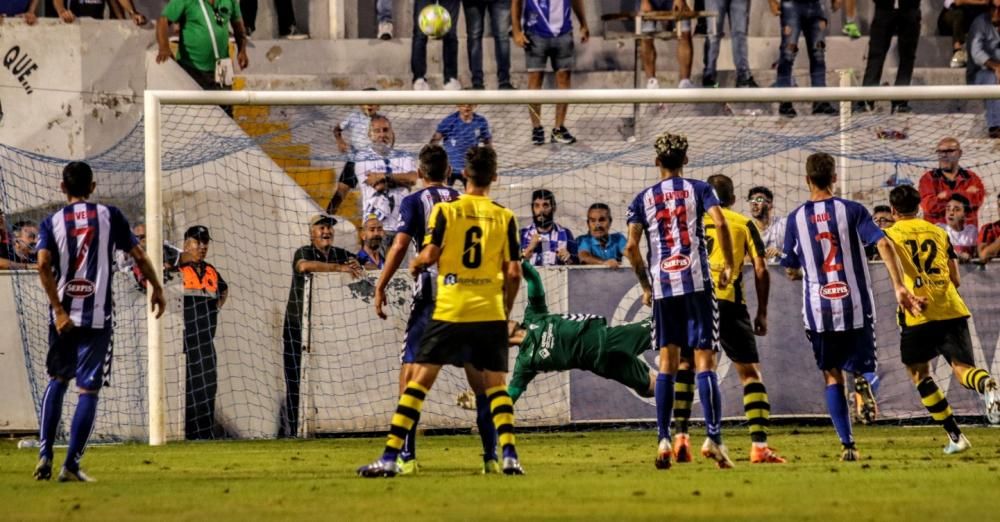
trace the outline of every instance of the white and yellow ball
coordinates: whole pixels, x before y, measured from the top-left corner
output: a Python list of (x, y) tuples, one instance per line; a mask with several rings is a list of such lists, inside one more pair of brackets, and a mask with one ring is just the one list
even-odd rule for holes
[(449, 32), (452, 25), (452, 21), (449, 11), (439, 4), (431, 4), (422, 9), (419, 15), (418, 21), (420, 30), (431, 39), (439, 39)]

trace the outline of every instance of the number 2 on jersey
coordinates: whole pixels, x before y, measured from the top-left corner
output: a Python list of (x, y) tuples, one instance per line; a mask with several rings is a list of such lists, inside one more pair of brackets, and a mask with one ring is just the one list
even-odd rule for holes
[(822, 246), (824, 242), (828, 243), (829, 247), (822, 266), (823, 272), (837, 272), (843, 269), (843, 264), (835, 262), (839, 251), (839, 245), (836, 237), (828, 231), (815, 234), (814, 239)]
[[(933, 266), (938, 252), (936, 243), (932, 239), (927, 239), (920, 243), (919, 248), (916, 240), (909, 239), (903, 242), (910, 250), (912, 261), (917, 271), (932, 275), (941, 273), (941, 269)], [(928, 254), (921, 266), (920, 253)]]

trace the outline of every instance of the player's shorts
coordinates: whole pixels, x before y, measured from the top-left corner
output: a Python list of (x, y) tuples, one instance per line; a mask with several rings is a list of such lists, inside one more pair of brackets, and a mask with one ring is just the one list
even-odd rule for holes
[(941, 355), (950, 363), (958, 362), (970, 366), (975, 366), (971, 336), (968, 326), (968, 319), (964, 317), (954, 319), (934, 321), (914, 326), (902, 327), (900, 349), (902, 361), (906, 366), (928, 362)]
[(546, 64), (551, 61), (553, 71), (572, 71), (575, 65), (573, 32), (569, 32), (558, 37), (548, 38), (534, 34), (526, 35), (530, 42), (525, 49), (526, 63), (526, 71), (531, 72), (546, 72)]
[[(649, 33), (673, 30), (673, 23), (664, 21), (644, 21), (642, 22), (641, 33)], [(671, 11), (673, 8), (674, 0), (650, 0), (654, 11)], [(681, 27), (682, 32), (691, 32), (691, 20), (684, 20), (679, 22)], [(641, 0), (636, 0), (635, 5), (635, 12), (641, 11)]]
[(96, 329), (76, 327), (62, 335), (58, 334), (54, 326), (49, 326), (49, 349), (47, 357), (47, 370), (50, 376), (66, 379), (76, 379), (76, 385), (80, 388), (93, 391), (100, 390), (110, 373), (111, 353), (111, 328)]
[(713, 295), (708, 291), (701, 291), (678, 296), (653, 299), (653, 330), (657, 347), (661, 348), (670, 345), (680, 346), (682, 350), (709, 349), (715, 351), (719, 351), (719, 328), (717, 303)]
[(426, 327), (414, 362), (439, 365), (452, 364), (453, 361), (460, 360), (480, 370), (508, 372), (508, 334), (506, 321), (490, 321), (461, 323), (442, 321), (431, 319)]
[(718, 300), (720, 323), (720, 339), (722, 348), (728, 358), (733, 362), (745, 364), (759, 363), (759, 356), (752, 324), (746, 305), (724, 300)]
[[(414, 288), (413, 300), (411, 304), (411, 308), (404, 335), (404, 341), (400, 356), (400, 363), (405, 364), (415, 363), (420, 348), (420, 344), (425, 330), (433, 314), (435, 298), (434, 284), (436, 284), (434, 274), (427, 272), (422, 272), (416, 282)], [(460, 367), (464, 366), (464, 360), (457, 357), (448, 364)]]
[(863, 328), (841, 331), (816, 332), (806, 329), (806, 336), (810, 340), (818, 368), (822, 370), (842, 369), (854, 373), (863, 373), (874, 372), (877, 366), (876, 357), (876, 342), (874, 332), (870, 325)]

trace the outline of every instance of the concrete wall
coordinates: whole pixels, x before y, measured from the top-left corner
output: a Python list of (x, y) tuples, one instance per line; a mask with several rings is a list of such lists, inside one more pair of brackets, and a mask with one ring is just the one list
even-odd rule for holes
[[(16, 272), (0, 271), (0, 332), (4, 332), (0, 337), (0, 396), (5, 397), (0, 403), (0, 432), (34, 431), (38, 429), (37, 414), (29, 387), (22, 341), (22, 333), (17, 320), (17, 312), (13, 290), (13, 281), (16, 276)], [(29, 277), (34, 274), (26, 273)]]

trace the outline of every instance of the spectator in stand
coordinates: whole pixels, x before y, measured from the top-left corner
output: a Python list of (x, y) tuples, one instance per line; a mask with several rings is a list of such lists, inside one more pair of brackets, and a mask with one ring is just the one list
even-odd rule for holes
[[(997, 86), (1000, 82), (1000, 26), (1000, 0), (991, 0), (989, 13), (981, 15), (973, 21), (968, 34), (968, 53), (971, 58), (968, 63), (967, 78), (971, 84)], [(992, 99), (986, 101), (986, 119), (989, 138), (1000, 139), (1000, 100)]]
[[(575, 64), (572, 19), (570, 15), (571, 7), (578, 20), (581, 44), (589, 41), (589, 32), (582, 0), (549, 0), (547, 10), (541, 8), (537, 1), (512, 0), (512, 31), (514, 43), (525, 50), (528, 88), (534, 90), (541, 89), (547, 62), (551, 61), (552, 67), (555, 72), (555, 84), (558, 89), (571, 89), (571, 75)], [(551, 133), (552, 143), (573, 144), (577, 139), (564, 127), (569, 104), (556, 104), (555, 125)], [(545, 145), (545, 133), (541, 123), (541, 104), (530, 104), (529, 110), (532, 127), (532, 144)]]
[[(137, 11), (130, 0), (68, 0), (68, 9), (64, 0), (53, 0), (53, 6), (60, 19), (66, 23), (72, 23), (79, 17), (88, 17), (103, 20), (106, 4), (114, 16), (114, 3), (116, 2), (126, 16), (139, 26), (145, 25), (147, 21), (146, 17)], [(38, 2), (33, 0), (33, 4)]]
[[(147, 284), (145, 277), (142, 273), (140, 268), (128, 252), (117, 250), (116, 255), (116, 263), (115, 270), (120, 272), (131, 271), (139, 291), (145, 292)], [(164, 282), (171, 281), (173, 271), (175, 273), (182, 251), (164, 240), (162, 249), (163, 261), (163, 272)], [(146, 252), (146, 226), (140, 221), (135, 224), (132, 229), (133, 233), (139, 242), (140, 247)]]
[(943, 8), (937, 20), (938, 33), (942, 36), (952, 36), (953, 53), (949, 64), (950, 68), (963, 68), (967, 66), (968, 56), (965, 47), (970, 26), (977, 17), (988, 11), (989, 0), (945, 0)]
[[(748, 42), (747, 38), (749, 19), (750, 0), (706, 0), (706, 10), (719, 13), (708, 26), (708, 36), (705, 41), (705, 64), (703, 76), (703, 87), (717, 87), (716, 68), (721, 46), (721, 39), (724, 34), (725, 20), (729, 19), (733, 60), (737, 70), (736, 87), (758, 87), (751, 74), (748, 55)], [(679, 40), (678, 50), (682, 45)]]
[[(981, 263), (988, 263), (991, 259), (1000, 255), (1000, 218), (996, 221), (985, 225), (980, 229), (978, 240), (979, 259)], [(1000, 193), (997, 196), (997, 205), (998, 213), (1000, 213)]]
[(467, 31), (467, 50), (473, 90), (484, 90), (483, 55), (483, 48), (482, 44), (485, 25), (485, 18), (488, 12), (490, 18), (491, 32), (494, 39), (494, 52), (497, 69), (498, 89), (503, 90), (514, 90), (510, 77), (511, 60), (510, 56), (511, 0), (463, 0), (463, 7)]
[[(799, 37), (804, 34), (809, 59), (810, 81), (812, 87), (826, 87), (825, 39), (828, 22), (828, 16), (820, 0), (768, 0), (773, 15), (779, 15), (782, 32), (780, 53), (777, 68), (776, 87), (791, 87), (793, 67), (799, 49), (798, 45)], [(838, 111), (828, 102), (813, 102), (811, 114), (835, 115)], [(791, 102), (782, 102), (779, 106), (779, 115), (787, 117), (794, 117), (798, 114)], [(841, 0), (832, 0), (832, 9), (838, 11)]]
[(201, 0), (170, 0), (164, 8), (156, 27), (158, 47), (157, 64), (175, 58), (170, 49), (169, 40), (169, 23), (179, 23), (181, 35), (176, 61), (195, 81), (203, 90), (227, 90), (231, 84), (231, 71), (228, 67), (229, 49), (229, 26), (232, 26), (238, 51), (237, 60), (241, 69), (246, 69), (249, 64), (246, 49), (246, 34), (239, 5), (233, 0), (216, 0), (209, 7)]
[(588, 233), (577, 238), (578, 252), (581, 264), (596, 265), (605, 265), (612, 268), (616, 268), (620, 266), (627, 240), (623, 233), (611, 233), (612, 218), (609, 206), (604, 203), (594, 203), (589, 207), (587, 215)]
[[(885, 230), (892, 226), (895, 222), (891, 207), (887, 205), (877, 205), (873, 208), (872, 217), (874, 222), (880, 229)], [(881, 258), (875, 245), (870, 245), (865, 247), (866, 254), (869, 260), (880, 260)]]
[(361, 234), (361, 240), (362, 246), (357, 256), (359, 263), (367, 270), (378, 270), (383, 268), (385, 259), (385, 247), (384, 243), (385, 231), (380, 221), (376, 215), (372, 214), (365, 217)]
[(468, 104), (458, 104), (458, 111), (448, 116), (439, 123), (430, 143), (434, 145), (442, 145), (448, 156), (452, 172), (450, 177), (447, 181), (449, 186), (453, 186), (456, 181), (464, 181), (462, 174), (465, 164), (465, 152), (471, 147), (492, 146), (492, 136), (487, 118), (475, 112), (476, 105)]
[(442, 6), (449, 12), (452, 22), (451, 29), (443, 36), (443, 78), (445, 90), (461, 90), (462, 86), (458, 78), (458, 48), (457, 27), (461, 6), (461, 0), (415, 0), (413, 14), (413, 36), (411, 40), (411, 70), (413, 78), (412, 90), (423, 91), (431, 89), (426, 80), (427, 64), (427, 48), (428, 36), (419, 29), (419, 15), (423, 8), (436, 3)]
[(37, 21), (37, 12), (38, 0), (11, 0), (0, 3), (0, 18), (7, 17), (14, 17), (23, 16), (27, 25), (34, 25)]
[(966, 263), (977, 256), (977, 230), (976, 226), (966, 221), (966, 217), (970, 210), (969, 200), (958, 193), (952, 194), (946, 206), (946, 213), (947, 219), (946, 223), (938, 223), (938, 226), (946, 230), (955, 253), (961, 263)]
[[(693, 53), (691, 25), (691, 19), (675, 22), (680, 24), (681, 31), (677, 41), (677, 56), (679, 80), (678, 88), (693, 88), (694, 86), (690, 79), (692, 67)], [(651, 89), (659, 89), (659, 83), (655, 73), (657, 56), (654, 37), (641, 40), (641, 55), (643, 70), (647, 79), (646, 88)], [(636, 0), (637, 10), (642, 12), (661, 11), (688, 11), (689, 7), (684, 0)], [(642, 33), (651, 33), (668, 30), (672, 24), (653, 21), (644, 21), (641, 28)], [(709, 45), (706, 41), (706, 53)], [(708, 86), (708, 80), (702, 80)], [(706, 0), (706, 5), (713, 0)], [(706, 76), (708, 70), (706, 64)], [(714, 73), (712, 79), (714, 84)], [(721, 20), (721, 16), (716, 19)], [(714, 72), (714, 62), (712, 62)]]
[[(339, 152), (348, 155), (348, 160), (341, 171), (338, 183), (338, 187), (327, 206), (326, 213), (335, 214), (341, 203), (344, 196), (351, 188), (344, 181), (356, 179), (356, 162), (358, 154), (368, 150), (371, 146), (369, 135), (371, 124), (371, 119), (378, 113), (380, 106), (376, 104), (362, 104), (348, 115), (346, 119), (335, 127), (333, 131)], [(365, 88), (364, 91), (375, 91), (375, 88)]]
[(393, 24), (392, 0), (376, 0), (376, 14), (378, 25), (378, 38), (382, 40), (391, 40), (393, 36), (394, 25)]
[(30, 221), (20, 221), (13, 224), (13, 233), (14, 239), (13, 246), (5, 249), (0, 254), (0, 269), (25, 269), (38, 270), (37, 245), (39, 229), (37, 223)]
[(969, 204), (966, 220), (970, 224), (978, 226), (978, 210), (985, 198), (985, 188), (979, 176), (972, 171), (959, 167), (962, 151), (959, 141), (951, 136), (939, 140), (936, 151), (940, 167), (924, 173), (919, 182), (919, 190), (921, 197), (921, 207), (924, 219), (936, 224), (946, 223), (946, 207), (953, 194), (961, 194)]
[[(920, 0), (875, 0), (875, 13), (871, 24), (866, 66), (862, 86), (880, 86), (885, 59), (894, 34), (897, 39), (898, 65), (895, 86), (910, 86), (918, 46), (921, 23)], [(913, 111), (905, 100), (893, 100), (891, 104), (891, 113), (909, 113)], [(874, 101), (855, 103), (855, 111), (874, 109)]]
[(784, 243), (784, 239), (787, 218), (785, 216), (775, 215), (773, 203), (774, 199), (773, 193), (769, 188), (762, 186), (757, 186), (750, 189), (748, 196), (751, 212), (751, 217), (758, 230), (762, 231), (762, 239), (765, 245), (765, 258), (769, 261), (775, 262), (780, 258)]
[[(300, 32), (296, 25), (293, 2), (290, 0), (274, 0), (274, 5), (277, 19), (279, 34), (281, 38), (292, 40), (302, 40), (310, 38), (308, 34)], [(258, 8), (258, 0), (240, 0), (240, 8), (245, 18), (247, 34), (253, 34), (256, 30), (256, 19)]]
[(535, 266), (573, 265), (579, 263), (577, 244), (571, 231), (557, 224), (553, 218), (557, 208), (555, 196), (550, 190), (540, 189), (532, 192), (532, 205), (533, 223), (520, 231), (521, 239), (522, 257), (528, 260)]

